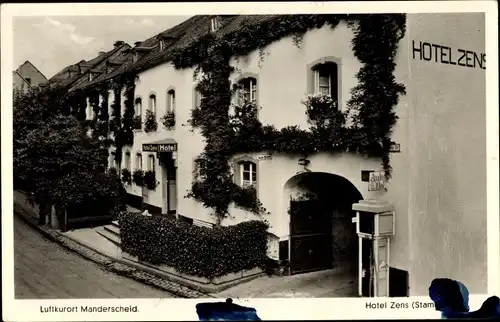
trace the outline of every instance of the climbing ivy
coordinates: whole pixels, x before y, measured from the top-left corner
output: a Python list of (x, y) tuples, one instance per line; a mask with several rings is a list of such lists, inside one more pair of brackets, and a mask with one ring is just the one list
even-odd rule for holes
[[(122, 150), (124, 146), (133, 144), (134, 138), (133, 133), (134, 104), (135, 90), (136, 82), (139, 78), (135, 75), (125, 74), (115, 80), (110, 84), (110, 88), (114, 91), (114, 101), (112, 105), (112, 115), (113, 117), (110, 123), (110, 129), (114, 135), (114, 144), (116, 148), (115, 159), (118, 164), (120, 164), (122, 159)], [(121, 104), (122, 92), (125, 99), (123, 103), (124, 107), (123, 118), (121, 115)]]
[[(255, 193), (251, 193), (250, 199), (254, 202), (241, 202), (244, 189), (233, 183), (229, 163), (230, 157), (236, 153), (266, 150), (305, 156), (320, 151), (338, 152), (349, 151), (367, 156), (381, 157), (386, 176), (390, 179), (389, 153), (391, 130), (397, 119), (393, 109), (397, 104), (399, 95), (405, 94), (404, 86), (396, 82), (393, 74), (395, 66), (394, 60), (399, 40), (404, 36), (406, 19), (405, 14), (373, 14), (369, 15), (284, 15), (267, 20), (255, 25), (247, 25), (237, 31), (223, 36), (207, 35), (185, 48), (174, 51), (172, 62), (177, 69), (197, 66), (195, 73), (203, 72), (197, 88), (202, 96), (200, 107), (192, 110), (190, 124), (199, 127), (206, 142), (205, 148), (200, 157), (200, 179), (194, 181), (188, 196), (203, 202), (205, 207), (213, 208), (219, 222), (228, 215), (228, 204), (234, 202), (258, 214), (265, 212)], [(352, 47), (355, 55), (363, 65), (356, 76), (359, 83), (352, 91), (352, 96), (347, 105), (348, 110), (356, 111), (352, 127), (345, 127), (346, 113), (335, 111), (325, 115), (310, 108), (306, 109), (312, 125), (309, 130), (302, 130), (297, 126), (289, 126), (279, 130), (273, 126), (261, 124), (256, 115), (257, 107), (249, 103), (239, 107), (239, 117), (230, 119), (229, 112), (232, 91), (229, 78), (234, 69), (230, 64), (231, 57), (245, 56), (256, 49), (263, 54), (263, 48), (271, 43), (288, 36), (293, 36), (295, 45), (300, 47), (305, 33), (311, 29), (320, 28), (327, 24), (334, 29), (343, 19), (354, 32)]]

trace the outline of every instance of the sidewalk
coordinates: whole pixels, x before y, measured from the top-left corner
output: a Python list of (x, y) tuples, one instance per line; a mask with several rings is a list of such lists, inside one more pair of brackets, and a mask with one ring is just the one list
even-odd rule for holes
[[(46, 226), (39, 226), (37, 223), (37, 216), (33, 213), (33, 209), (28, 205), (22, 205), (15, 200), (14, 205), (14, 211), (19, 214), (29, 225), (38, 230), (47, 238), (92, 261), (102, 266), (107, 270), (120, 275), (125, 276), (184, 298), (204, 298), (212, 296), (164, 279), (150, 273), (125, 264), (117, 259), (117, 250), (109, 248), (102, 251), (98, 251), (90, 245), (85, 245), (77, 240), (74, 236), (83, 237), (82, 235), (87, 235), (86, 241), (88, 238), (89, 230), (75, 231), (64, 233), (54, 230)], [(94, 231), (93, 234), (97, 235)]]
[(322, 298), (345, 297), (357, 297), (357, 279), (354, 274), (333, 269), (315, 272), (300, 274), (289, 276), (264, 276), (256, 279), (244, 284), (238, 285), (217, 294), (218, 297), (224, 297), (255, 298)]
[(37, 218), (32, 214), (33, 210), (28, 206), (23, 209), (16, 200), (14, 207), (32, 226), (39, 230), (52, 240), (103, 266), (108, 270), (156, 287), (184, 298), (222, 297), (245, 298), (319, 298), (342, 297), (356, 297), (357, 287), (357, 278), (354, 274), (334, 269), (290, 276), (263, 276), (217, 293), (208, 294), (183, 285), (178, 284), (176, 280), (168, 280), (164, 277), (142, 267), (130, 264), (122, 258), (121, 248), (100, 235), (93, 228), (73, 230), (64, 233), (45, 227), (37, 226)]

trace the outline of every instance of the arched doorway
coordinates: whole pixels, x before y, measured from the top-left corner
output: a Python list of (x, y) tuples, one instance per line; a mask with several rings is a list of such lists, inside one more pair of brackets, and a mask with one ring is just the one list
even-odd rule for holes
[(284, 187), (285, 204), (287, 205), (290, 227), (289, 250), (290, 274), (296, 274), (334, 268), (346, 269), (355, 272), (357, 268), (358, 243), (355, 225), (352, 220), (356, 213), (352, 210), (352, 204), (364, 198), (358, 190), (350, 181), (343, 177), (329, 173), (319, 172), (306, 172), (294, 176), (287, 181)]

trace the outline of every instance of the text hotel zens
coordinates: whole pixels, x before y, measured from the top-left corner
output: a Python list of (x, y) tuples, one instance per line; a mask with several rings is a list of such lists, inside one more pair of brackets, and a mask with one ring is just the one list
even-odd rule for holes
[(432, 309), (436, 307), (433, 302), (414, 301), (410, 302), (405, 301), (401, 302), (393, 301), (385, 302), (365, 302), (365, 309)]

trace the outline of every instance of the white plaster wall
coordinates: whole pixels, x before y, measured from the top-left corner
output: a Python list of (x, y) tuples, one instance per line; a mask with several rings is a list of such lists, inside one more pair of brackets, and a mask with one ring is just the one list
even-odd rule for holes
[[(286, 240), (289, 236), (289, 220), (288, 209), (290, 196), (285, 193), (285, 185), (288, 180), (305, 169), (297, 164), (300, 156), (292, 156), (276, 153), (272, 153), (272, 160), (257, 161), (257, 169), (259, 178), (258, 187), (258, 196), (263, 205), (271, 214), (262, 216), (270, 223), (270, 232), (275, 235), (281, 240)], [(360, 156), (347, 153), (337, 154), (323, 153), (319, 153), (309, 157), (310, 163), (307, 168), (313, 172), (322, 172), (334, 174), (341, 176), (349, 180), (357, 189), (365, 199), (379, 198), (383, 193), (379, 191), (368, 191), (368, 187), (367, 183), (361, 181), (361, 170), (381, 170), (380, 160), (376, 159), (368, 159)], [(233, 217), (223, 222), (227, 226), (251, 219), (259, 219), (254, 215), (247, 212), (237, 207), (231, 208)], [(252, 156), (255, 160), (260, 153), (253, 153), (244, 155)]]
[[(335, 28), (325, 27), (307, 32), (299, 49), (293, 44), (292, 37), (287, 37), (264, 48), (264, 58), (261, 63), (258, 51), (232, 61), (232, 65), (236, 67), (236, 72), (231, 76), (234, 82), (246, 74), (258, 74), (258, 103), (261, 108), (259, 116), (263, 124), (272, 124), (279, 128), (291, 125), (298, 125), (303, 129), (309, 128), (304, 106), (301, 102), (308, 93), (308, 65), (321, 57), (334, 57), (340, 62), (339, 67), (340, 78), (339, 105), (341, 109), (346, 109), (346, 103), (350, 97), (350, 90), (357, 85), (356, 74), (362, 66), (351, 50), (352, 32), (343, 22)], [(404, 233), (407, 228), (407, 177), (403, 169), (407, 168), (408, 160), (406, 154), (393, 155), (393, 166), (400, 170), (386, 193), (382, 192), (368, 193), (366, 182), (361, 182), (361, 170), (381, 171), (381, 161), (377, 159), (368, 159), (348, 153), (334, 155), (323, 153), (309, 157), (311, 163), (308, 168), (312, 171), (328, 172), (342, 176), (352, 182), (366, 199), (376, 197), (386, 199), (395, 204), (397, 213), (402, 217), (397, 225), (403, 225), (401, 238), (395, 238), (393, 249), (399, 253), (394, 256), (394, 262), (399, 266), (407, 268), (407, 251), (408, 239)], [(289, 198), (283, 195), (285, 182), (302, 169), (296, 164), (300, 156), (274, 155), (272, 160), (258, 161), (259, 180), (258, 193), (263, 205), (272, 214), (265, 217), (271, 224), (271, 232), (275, 234), (282, 240), (288, 238), (289, 230), (287, 207), (282, 201)], [(240, 208), (231, 208), (233, 218), (226, 220), (223, 224), (233, 224), (256, 216), (245, 213)], [(394, 130), (394, 139), (404, 145), (407, 134), (406, 123), (403, 119), (403, 124)], [(404, 82), (406, 75), (403, 67), (397, 76)], [(401, 55), (403, 64), (406, 63), (406, 56)]]
[[(408, 56), (410, 80), (408, 85), (409, 145), (411, 165), (408, 170), (410, 178), (410, 240), (411, 248), (410, 295), (425, 295), (432, 279), (438, 277), (447, 277), (459, 280), (465, 284), (471, 293), (485, 293), (487, 289), (486, 238), (486, 167), (485, 70), (441, 63), (440, 59), (428, 61), (412, 58), (412, 40), (426, 42), (451, 47), (453, 60), (459, 60), (458, 48), (479, 53), (485, 53), (485, 19), (483, 13), (445, 13), (441, 14), (408, 14), (408, 35), (405, 40), (410, 52)], [(444, 60), (449, 60), (445, 54)]]
[[(132, 171), (136, 169), (135, 154), (141, 151), (144, 169), (147, 169), (147, 154), (142, 152), (142, 143), (149, 143), (169, 138), (176, 140), (178, 144), (177, 181), (177, 192), (178, 198), (177, 211), (185, 216), (198, 218), (209, 221), (208, 211), (193, 200), (184, 197), (191, 186), (193, 166), (193, 159), (203, 151), (203, 139), (197, 130), (192, 131), (191, 127), (186, 125), (193, 105), (193, 89), (195, 84), (192, 69), (176, 70), (169, 62), (143, 72), (139, 74), (139, 80), (136, 85), (135, 97), (142, 97), (142, 116), (143, 122), (148, 105), (150, 93), (156, 93), (156, 116), (158, 124), (158, 131), (147, 133), (142, 130), (134, 130), (134, 144), (130, 148), (132, 160)], [(167, 90), (172, 88), (176, 90), (176, 124), (174, 129), (166, 130), (161, 123), (161, 119), (166, 110)], [(162, 187), (161, 183), (153, 190), (143, 189), (147, 196), (147, 202), (158, 207), (162, 206)], [(134, 184), (127, 188), (127, 192), (140, 196), (143, 190)], [(162, 174), (158, 159), (155, 154), (155, 166), (157, 173), (157, 180), (161, 182)]]
[(349, 91), (358, 83), (355, 75), (361, 65), (351, 50), (352, 31), (342, 22), (333, 29), (327, 26), (320, 29), (311, 30), (305, 34), (300, 48), (293, 44), (293, 37), (288, 37), (275, 42), (264, 48), (265, 55), (263, 61), (259, 64), (259, 52), (255, 51), (244, 57), (233, 59), (231, 64), (237, 69), (231, 78), (235, 80), (245, 73), (253, 73), (258, 75), (259, 104), (262, 108), (259, 113), (259, 117), (264, 124), (272, 124), (279, 128), (291, 125), (298, 125), (304, 129), (308, 127), (307, 119), (305, 115), (305, 108), (301, 101), (307, 96), (308, 65), (320, 58), (333, 56), (340, 61), (339, 66), (341, 88), (339, 92), (340, 102), (340, 108), (345, 109), (346, 102), (350, 96)]

